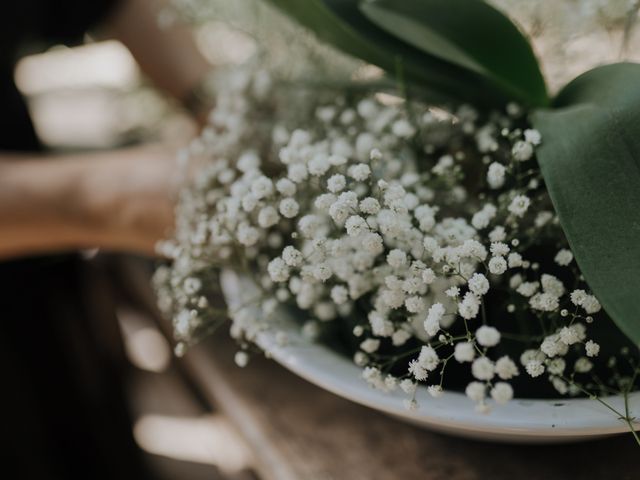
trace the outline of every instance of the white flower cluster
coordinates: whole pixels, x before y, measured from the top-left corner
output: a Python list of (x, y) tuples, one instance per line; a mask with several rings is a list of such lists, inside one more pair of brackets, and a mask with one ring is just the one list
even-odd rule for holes
[[(399, 388), (409, 395), (407, 407), (416, 408), (417, 383), (427, 384), (430, 396), (440, 396), (447, 385), (445, 370), (452, 362), (468, 367), (466, 393), (482, 413), (513, 398), (512, 379), (522, 374), (535, 378), (545, 374), (558, 393), (578, 393), (569, 378), (589, 373), (601, 347), (587, 335), (587, 327), (601, 308), (596, 298), (588, 293), (555, 217), (534, 160), (534, 147), (544, 140), (537, 131), (524, 128), (515, 108), (486, 117), (465, 106), (450, 114), (414, 102), (408, 110), (403, 104), (370, 94), (349, 97), (316, 95), (303, 98), (291, 112), (291, 102), (277, 105), (277, 87), (264, 72), (244, 74), (228, 84), (211, 116), (211, 126), (189, 151), (190, 157), (209, 158), (181, 199), (176, 237), (162, 246), (161, 252), (174, 260), (171, 270), (161, 270), (159, 289), (163, 309), (174, 316), (178, 338), (187, 341), (211, 313), (200, 288), (220, 265), (252, 273), (265, 295), (259, 301), (265, 316), (258, 318), (243, 310), (235, 312), (231, 335), (242, 341), (251, 341), (259, 330), (269, 327), (269, 317), (280, 304), (306, 311), (303, 330), (314, 338), (320, 332), (348, 332), (358, 339), (353, 362), (363, 367), (364, 380), (383, 391)], [(261, 110), (271, 114), (269, 128), (259, 122)], [(246, 356), (239, 356), (238, 364), (246, 364)], [(481, 171), (480, 177), (466, 174)]]

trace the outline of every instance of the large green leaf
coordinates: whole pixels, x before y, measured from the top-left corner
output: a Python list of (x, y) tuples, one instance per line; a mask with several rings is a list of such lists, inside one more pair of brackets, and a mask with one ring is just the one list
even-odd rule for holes
[[(376, 65), (393, 75), (400, 72), (404, 79), (430, 94), (427, 99), (436, 103), (457, 102), (469, 102), (478, 106), (491, 107), (501, 106), (512, 98), (507, 92), (484, 75), (478, 72), (419, 49), (378, 27), (365, 17), (359, 8), (360, 0), (268, 0), (274, 5), (317, 34), (319, 38), (333, 45), (342, 51)], [(474, 22), (474, 18), (466, 18), (470, 24)]]
[(607, 312), (625, 334), (636, 343), (640, 344), (640, 64), (623, 63), (597, 68), (575, 79), (561, 91), (554, 103), (556, 109), (536, 111), (532, 117), (533, 124), (542, 133), (543, 143), (536, 154), (552, 200), (577, 261), (587, 281)]
[(477, 73), (488, 78), (512, 97), (529, 106), (545, 106), (548, 102), (545, 82), (530, 44), (517, 28), (505, 15), (481, 0), (366, 0), (360, 7), (368, 18), (388, 32), (427, 53), (441, 59)]

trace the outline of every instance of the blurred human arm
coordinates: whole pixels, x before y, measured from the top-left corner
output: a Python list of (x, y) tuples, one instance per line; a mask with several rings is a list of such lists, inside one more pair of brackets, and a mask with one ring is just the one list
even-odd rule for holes
[[(198, 49), (194, 40), (192, 30), (189, 26), (177, 24), (162, 29), (158, 20), (161, 10), (166, 4), (166, 0), (121, 0), (119, 5), (107, 20), (105, 26), (105, 34), (120, 41), (128, 48), (147, 77), (159, 88), (180, 101), (190, 103), (192, 93), (202, 82), (211, 68)], [(192, 112), (199, 116), (205, 112)]]
[(123, 250), (152, 255), (155, 243), (169, 233), (173, 224), (173, 209), (176, 186), (175, 151), (157, 146), (145, 146), (102, 153), (46, 156), (0, 153), (0, 258), (5, 258), (94, 247), (99, 247), (109, 250)]
[[(173, 223), (173, 207), (177, 188), (176, 181), (175, 148), (157, 145), (97, 153), (67, 155), (17, 154), (0, 151), (0, 259), (36, 254), (95, 247), (152, 254), (156, 242), (170, 233)], [(104, 25), (105, 35), (119, 40), (127, 46), (143, 71), (155, 85), (180, 101), (185, 101), (211, 69), (196, 47), (191, 31), (185, 26), (176, 26), (164, 29), (158, 25), (158, 14), (163, 5), (163, 0), (121, 0)], [(204, 112), (192, 112), (197, 117)]]

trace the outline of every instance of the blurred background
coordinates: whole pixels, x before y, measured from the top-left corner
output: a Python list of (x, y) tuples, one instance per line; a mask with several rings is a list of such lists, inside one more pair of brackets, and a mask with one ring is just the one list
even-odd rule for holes
[[(122, 333), (128, 382), (127, 395), (134, 417), (133, 434), (158, 480), (253, 479), (251, 453), (229, 423), (203, 399), (180, 365), (174, 360), (168, 324), (156, 314), (153, 295), (148, 283), (155, 262), (132, 256), (91, 252), (83, 252), (91, 263), (96, 302), (115, 302), (118, 322)], [(54, 152), (92, 151), (124, 146), (162, 139), (168, 142), (185, 142), (196, 132), (192, 121), (170, 101), (146, 84), (132, 56), (122, 44), (116, 41), (95, 42), (89, 37), (85, 45), (73, 48), (57, 46), (45, 52), (25, 57), (17, 65), (15, 79), (20, 91), (26, 96), (38, 136)], [(225, 55), (209, 59), (218, 63), (243, 60), (251, 46), (237, 37), (226, 38), (227, 31), (214, 29), (204, 35), (214, 35), (213, 41), (223, 42)]]

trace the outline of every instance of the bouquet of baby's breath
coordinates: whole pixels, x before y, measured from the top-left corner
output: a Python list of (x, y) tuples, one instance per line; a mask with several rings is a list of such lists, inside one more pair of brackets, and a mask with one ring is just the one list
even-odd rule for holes
[[(176, 236), (159, 247), (173, 262), (156, 274), (161, 307), (173, 319), (180, 352), (220, 323), (224, 314), (211, 306), (216, 271), (224, 267), (252, 277), (261, 293), (251, 304), (232, 311), (232, 336), (240, 342), (236, 362), (245, 366), (258, 332), (275, 327), (271, 317), (279, 307), (293, 310), (306, 336), (347, 353), (362, 369), (364, 379), (377, 389), (406, 391), (408, 408), (417, 408), (416, 386), (424, 383), (435, 398), (446, 388), (463, 390), (481, 413), (516, 396), (588, 395), (598, 400), (615, 392), (626, 395), (638, 386), (640, 322), (636, 297), (640, 283), (640, 217), (640, 136), (631, 133), (640, 127), (640, 67), (633, 64), (612, 65), (589, 72), (568, 85), (554, 101), (549, 100), (532, 51), (517, 29), (499, 12), (479, 1), (339, 2), (314, 0), (306, 2), (273, 1), (335, 44), (394, 73), (391, 83), (312, 86), (279, 77), (264, 58), (218, 73), (218, 102), (210, 117), (210, 125), (184, 152), (184, 160), (200, 164), (193, 182), (184, 188), (178, 207)], [(449, 15), (449, 9), (465, 5), (475, 22)], [(481, 37), (491, 25), (496, 39)], [(628, 412), (615, 412), (632, 426)], [(257, 304), (263, 315), (252, 315)]]

